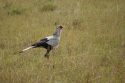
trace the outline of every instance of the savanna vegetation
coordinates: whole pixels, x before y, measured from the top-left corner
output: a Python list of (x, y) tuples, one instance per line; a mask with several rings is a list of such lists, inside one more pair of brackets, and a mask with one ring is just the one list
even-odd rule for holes
[[(0, 83), (125, 83), (125, 0), (0, 0)], [(55, 25), (59, 24), (64, 27), (60, 44), (59, 48), (54, 51), (50, 53), (50, 57), (49, 61), (44, 57), (45, 49), (40, 48), (36, 49), (32, 49), (24, 53), (20, 54), (17, 52), (29, 46), (38, 40), (44, 37), (52, 34), (55, 29)]]

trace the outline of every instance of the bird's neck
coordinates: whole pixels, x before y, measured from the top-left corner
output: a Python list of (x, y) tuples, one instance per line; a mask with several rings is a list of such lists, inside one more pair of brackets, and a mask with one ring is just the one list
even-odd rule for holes
[(54, 34), (53, 35), (53, 36), (58, 37), (62, 36), (61, 35), (61, 31), (57, 30), (56, 30)]

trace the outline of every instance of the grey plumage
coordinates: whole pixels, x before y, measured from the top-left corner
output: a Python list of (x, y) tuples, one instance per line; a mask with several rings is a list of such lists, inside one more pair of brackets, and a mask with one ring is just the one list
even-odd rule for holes
[(28, 50), (32, 48), (42, 47), (46, 49), (47, 49), (47, 51), (45, 55), (45, 57), (49, 58), (49, 53), (52, 49), (57, 47), (58, 46), (59, 46), (60, 39), (62, 30), (63, 27), (60, 25), (58, 25), (55, 32), (54, 32), (52, 36), (49, 36), (44, 38), (37, 42), (33, 44), (29, 47), (25, 49), (24, 49), (19, 53), (21, 53)]

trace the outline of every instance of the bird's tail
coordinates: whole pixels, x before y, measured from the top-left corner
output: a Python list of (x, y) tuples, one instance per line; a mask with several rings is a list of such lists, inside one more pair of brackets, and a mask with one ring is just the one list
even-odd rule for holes
[(19, 52), (20, 53), (21, 53), (30, 49), (35, 47), (36, 46), (32, 46), (28, 47)]

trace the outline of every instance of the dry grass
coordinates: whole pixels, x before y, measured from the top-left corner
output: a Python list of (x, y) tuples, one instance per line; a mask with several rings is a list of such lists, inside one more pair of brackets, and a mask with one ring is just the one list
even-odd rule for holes
[[(123, 0), (63, 0), (32, 0), (34, 1), (28, 0), (2, 0), (0, 3), (0, 83), (125, 83), (125, 52), (125, 21), (124, 23), (125, 17), (125, 1)], [(30, 45), (36, 41), (52, 33), (55, 29), (55, 24), (60, 24), (64, 26), (64, 30), (63, 30), (61, 43), (59, 49), (57, 49), (55, 54), (52, 52), (50, 58), (51, 62), (49, 65), (47, 60), (43, 57), (45, 50), (43, 49), (33, 49), (27, 52), (22, 54), (18, 54), (17, 52), (22, 49)]]

